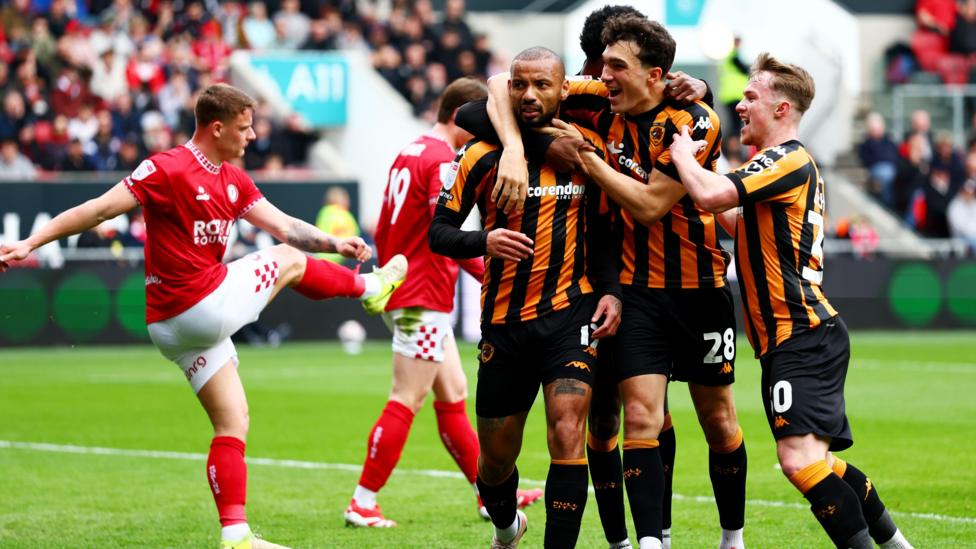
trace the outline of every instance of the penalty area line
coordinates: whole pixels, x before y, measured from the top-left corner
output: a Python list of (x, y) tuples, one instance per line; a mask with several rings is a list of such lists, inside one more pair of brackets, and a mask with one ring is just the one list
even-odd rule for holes
[[(0, 440), (0, 449), (6, 449), (53, 453), (177, 460), (198, 461), (206, 462), (208, 455), (201, 453), (132, 449), (57, 444), (49, 443)], [(332, 470), (360, 474), (362, 465), (253, 457), (246, 457), (246, 464), (285, 468), (319, 470)], [(960, 517), (929, 513), (899, 512), (891, 511), (897, 516), (951, 523), (976, 525), (976, 517)], [(461, 472), (429, 469), (416, 469), (396, 468), (393, 474), (442, 478), (465, 479)], [(747, 499), (747, 505), (763, 507), (773, 507), (807, 510), (807, 505), (798, 503), (756, 499)], [(712, 496), (689, 496), (673, 493), (674, 500), (706, 504), (715, 503)], [(544, 487), (545, 481), (521, 478), (520, 484)]]

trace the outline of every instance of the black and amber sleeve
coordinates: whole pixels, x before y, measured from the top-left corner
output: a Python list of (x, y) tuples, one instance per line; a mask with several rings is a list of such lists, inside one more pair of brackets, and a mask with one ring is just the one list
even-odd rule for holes
[(693, 141), (706, 141), (706, 146), (696, 152), (696, 159), (702, 167), (714, 171), (717, 160), (720, 154), (721, 138), (720, 119), (716, 112), (699, 101), (674, 111), (665, 122), (662, 149), (661, 153), (654, 162), (654, 169), (658, 170), (676, 181), (680, 182), (680, 177), (676, 167), (672, 161), (669, 148), (675, 135), (681, 132), (682, 128), (688, 126)]
[[(585, 200), (586, 254), (586, 264), (587, 274), (598, 295), (612, 295), (622, 300), (622, 291), (619, 279), (618, 258), (620, 257), (618, 239), (614, 238), (607, 200), (602, 190), (595, 182), (589, 181), (586, 186)], [(595, 152), (601, 159), (605, 159), (606, 153), (604, 142), (598, 135), (577, 125), (584, 138), (594, 146)]]
[(736, 186), (741, 206), (762, 202), (771, 202), (792, 203), (801, 194), (801, 186), (808, 184), (815, 171), (805, 150), (791, 143), (762, 150), (740, 167), (725, 176)]
[(482, 256), (486, 253), (488, 230), (466, 231), (460, 228), (477, 201), (485, 192), (487, 184), (494, 182), (499, 151), (496, 147), (475, 141), (465, 146), (459, 153), (451, 167), (451, 171), (440, 193), (433, 220), (428, 232), (428, 244), (433, 252), (457, 259), (467, 259)]

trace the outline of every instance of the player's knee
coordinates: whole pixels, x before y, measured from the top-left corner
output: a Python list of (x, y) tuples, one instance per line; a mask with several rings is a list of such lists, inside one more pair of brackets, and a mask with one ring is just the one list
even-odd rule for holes
[(419, 390), (415, 392), (408, 392), (400, 390), (402, 391), (394, 391), (390, 399), (408, 407), (415, 416), (423, 407), (427, 394), (427, 390)]
[(482, 451), (479, 457), (478, 467), (479, 473), (483, 480), (489, 484), (496, 484), (505, 480), (514, 468), (515, 462), (515, 456), (506, 451), (498, 452), (494, 452), (489, 448), (482, 447)]
[(711, 410), (708, 414), (701, 417), (701, 426), (707, 442), (711, 446), (725, 446), (729, 440), (735, 438), (738, 432), (738, 425), (734, 414), (725, 409)]
[(584, 443), (583, 432), (583, 422), (581, 418), (569, 416), (560, 418), (555, 421), (550, 422), (549, 428), (550, 452), (553, 458), (560, 459), (565, 459), (574, 457), (582, 451)]
[(809, 465), (813, 462), (802, 453), (789, 450), (790, 449), (777, 448), (777, 454), (782, 472), (788, 479)]
[(287, 281), (298, 281), (304, 273), (306, 262), (308, 258), (303, 252), (295, 248), (285, 244), (279, 244), (270, 248), (270, 252), (278, 263), (280, 276), (281, 279)]
[(214, 430), (216, 436), (232, 436), (244, 440), (248, 433), (249, 429), (249, 414), (246, 409), (235, 413), (227, 414), (222, 415), (219, 419), (214, 422)]
[(625, 432), (629, 438), (637, 437), (642, 438), (655, 438), (660, 432), (663, 426), (664, 417), (663, 406), (650, 407), (646, 402), (633, 402), (625, 403), (624, 408), (624, 426)]
[(621, 420), (620, 415), (618, 410), (602, 410), (598, 411), (591, 408), (591, 413), (589, 418), (588, 427), (591, 433), (597, 438), (601, 440), (607, 440), (619, 433)]

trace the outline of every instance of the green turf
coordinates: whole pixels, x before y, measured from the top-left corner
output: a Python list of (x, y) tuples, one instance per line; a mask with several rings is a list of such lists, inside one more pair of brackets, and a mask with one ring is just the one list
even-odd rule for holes
[[(472, 490), (460, 478), (424, 476), (419, 470), (456, 471), (439, 442), (429, 404), (418, 416), (398, 469), (381, 495), (382, 508), (401, 525), (391, 532), (344, 529), (341, 515), (356, 483), (368, 433), (384, 403), (389, 386), (389, 344), (371, 343), (360, 357), (347, 357), (335, 345), (294, 343), (276, 350), (241, 348), (242, 372), (252, 409), (248, 457), (316, 462), (312, 469), (255, 463), (250, 464), (248, 516), (253, 527), (271, 540), (297, 547), (482, 547), (488, 544), (490, 528), (476, 516)], [(847, 383), (847, 404), (857, 444), (842, 456), (869, 473), (902, 529), (918, 548), (976, 547), (976, 443), (972, 421), (976, 414), (976, 333), (955, 333), (855, 333), (854, 362)], [(217, 547), (217, 521), (200, 459), (70, 453), (21, 448), (0, 442), (0, 547)], [(210, 436), (207, 421), (180, 372), (149, 347), (77, 347), (61, 349), (0, 350), (0, 441), (205, 454)], [(750, 454), (746, 538), (750, 548), (825, 548), (831, 546), (799, 496), (775, 468), (774, 446), (760, 406), (758, 366), (747, 347), (739, 346), (737, 405)], [(672, 386), (671, 403), (678, 436), (673, 535), (675, 548), (715, 547), (718, 525), (707, 474), (707, 452), (684, 386)], [(541, 412), (531, 414), (519, 467), (525, 483), (544, 480), (548, 466)], [(589, 500), (579, 547), (605, 547), (593, 498)], [(529, 509), (530, 528), (523, 547), (541, 547), (545, 511), (541, 505)], [(475, 380), (473, 346), (461, 347), (470, 380)], [(323, 464), (351, 464), (349, 470)]]

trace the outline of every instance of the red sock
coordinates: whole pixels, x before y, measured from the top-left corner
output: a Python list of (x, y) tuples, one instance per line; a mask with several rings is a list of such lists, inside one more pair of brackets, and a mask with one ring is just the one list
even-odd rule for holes
[(409, 432), (414, 416), (413, 412), (406, 406), (398, 402), (389, 400), (369, 435), (366, 458), (358, 485), (373, 491), (377, 492), (384, 486), (399, 460)]
[(359, 274), (347, 268), (329, 261), (308, 257), (303, 277), (293, 289), (306, 297), (316, 300), (320, 300), (335, 297), (351, 297), (355, 298), (361, 296), (365, 290), (365, 282)]
[(477, 463), (480, 451), (478, 438), (469, 420), (466, 411), (465, 400), (452, 403), (435, 401), (434, 406), (436, 414), (439, 434), (444, 445), (470, 483), (474, 483), (477, 476)]
[(213, 437), (210, 449), (207, 465), (207, 477), (218, 511), (222, 526), (229, 526), (235, 524), (247, 522), (245, 512), (247, 469), (244, 460), (245, 443), (238, 438), (225, 436)]

